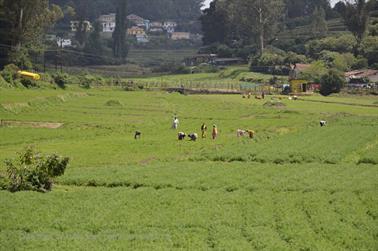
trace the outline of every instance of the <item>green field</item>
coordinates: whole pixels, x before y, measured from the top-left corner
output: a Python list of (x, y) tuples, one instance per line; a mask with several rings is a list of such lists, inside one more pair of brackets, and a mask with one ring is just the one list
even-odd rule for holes
[[(240, 250), (378, 250), (378, 97), (359, 96), (307, 97), (295, 101), (284, 98), (277, 107), (269, 95), (265, 100), (243, 99), (238, 95), (198, 95), (188, 96), (151, 91), (131, 92), (108, 89), (95, 89), (85, 90), (70, 86), (67, 90), (42, 90), (0, 89), (0, 120), (23, 122), (0, 127), (0, 161), (13, 157), (26, 146), (33, 145), (42, 152), (55, 153), (71, 157), (71, 161), (65, 175), (57, 179), (53, 191), (48, 193), (0, 191), (0, 250)], [(221, 132), (217, 140), (206, 139), (178, 142), (175, 131), (170, 128), (173, 115), (178, 114), (180, 121), (179, 131), (199, 133), (201, 123), (216, 124)], [(28, 122), (51, 122), (64, 123), (59, 129), (33, 128)], [(236, 138), (237, 128), (256, 130), (256, 139)], [(133, 140), (135, 129), (142, 132), (142, 140)], [(322, 118), (328, 121), (327, 127), (321, 128), (318, 123)]]

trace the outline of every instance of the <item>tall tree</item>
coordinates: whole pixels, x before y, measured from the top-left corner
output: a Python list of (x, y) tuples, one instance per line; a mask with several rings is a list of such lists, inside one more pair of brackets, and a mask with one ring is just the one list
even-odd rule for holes
[(320, 37), (325, 36), (328, 30), (328, 26), (325, 17), (326, 17), (325, 10), (321, 7), (316, 7), (312, 15), (311, 31), (315, 37)]
[(221, 43), (225, 43), (227, 35), (227, 23), (228, 19), (227, 15), (227, 11), (222, 8), (218, 2), (218, 0), (213, 1), (208, 9), (204, 10), (204, 14), (200, 17), (203, 33), (204, 34), (203, 39), (204, 44), (207, 45), (218, 42)]
[(347, 1), (345, 10), (343, 14), (343, 17), (345, 24), (350, 32), (354, 35), (357, 41), (357, 45), (355, 49), (355, 54), (359, 54), (359, 49), (366, 33), (368, 27), (369, 15), (369, 4), (364, 0), (356, 0), (352, 3), (348, 2)]
[(251, 33), (254, 34), (257, 39), (259, 46), (261, 55), (264, 51), (265, 47), (265, 42), (273, 36), (274, 36), (277, 31), (277, 26), (283, 15), (284, 5), (283, 0), (237, 0), (238, 5), (236, 5), (239, 10), (239, 15), (241, 19), (241, 23), (246, 26)]
[(128, 47), (126, 42), (127, 20), (127, 0), (116, 0), (117, 4), (116, 19), (116, 25), (115, 29), (113, 33), (113, 55), (117, 58), (125, 59), (128, 53)]
[(63, 14), (59, 6), (55, 5), (49, 6), (49, 0), (20, 0), (16, 1), (12, 0), (4, 0), (2, 4), (5, 15), (1, 16), (0, 18), (10, 26), (0, 36), (6, 36), (8, 40), (8, 43), (11, 49), (8, 54), (8, 60), (23, 66), (23, 64), (27, 63), (26, 67), (31, 67), (30, 62), (25, 61), (29, 56), (30, 51), (39, 51), (43, 50), (43, 37), (47, 28), (56, 22), (55, 21), (63, 17)]

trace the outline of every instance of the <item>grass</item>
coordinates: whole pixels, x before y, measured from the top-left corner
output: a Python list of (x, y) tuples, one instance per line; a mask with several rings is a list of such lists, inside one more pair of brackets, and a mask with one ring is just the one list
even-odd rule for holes
[[(27, 145), (35, 145), (44, 152), (54, 152), (71, 157), (71, 163), (65, 175), (57, 179), (53, 191), (46, 194), (31, 192), (10, 193), (0, 190), (0, 250), (47, 250), (56, 249), (69, 250), (138, 249), (168, 250), (173, 249), (214, 250), (376, 250), (378, 231), (377, 225), (378, 209), (377, 183), (378, 143), (378, 108), (374, 106), (375, 98), (347, 96), (327, 97), (314, 96), (295, 101), (284, 99), (280, 108), (263, 106), (271, 97), (264, 100), (250, 100), (230, 95), (187, 96), (160, 92), (130, 92), (108, 89), (92, 89), (86, 90), (70, 87), (66, 90), (0, 90), (0, 119), (7, 120), (64, 123), (59, 129), (32, 128), (25, 124), (12, 127), (0, 127), (0, 161), (13, 156)], [(180, 120), (179, 131), (198, 132), (202, 122), (217, 125), (221, 134), (215, 142), (209, 138), (195, 142), (177, 142), (176, 131), (170, 129), (171, 120), (176, 113)], [(237, 128), (256, 130), (256, 139), (236, 138)], [(235, 69), (224, 73), (228, 79), (241, 77)], [(142, 132), (142, 140), (133, 140), (135, 129)], [(328, 127), (320, 128), (318, 124), (320, 119), (328, 120)], [(175, 77), (166, 77), (174, 84)], [(212, 78), (210, 74), (197, 77)], [(0, 172), (4, 170), (4, 165), (0, 165)], [(220, 78), (217, 72), (213, 78)]]

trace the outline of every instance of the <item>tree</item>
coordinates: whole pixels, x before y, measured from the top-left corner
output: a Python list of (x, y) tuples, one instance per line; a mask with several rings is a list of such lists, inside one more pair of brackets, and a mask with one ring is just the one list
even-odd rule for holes
[(315, 37), (320, 37), (326, 35), (326, 34), (328, 30), (328, 26), (326, 21), (325, 18), (326, 15), (324, 9), (321, 7), (316, 7), (312, 15), (312, 19), (311, 30)]
[(321, 84), (320, 93), (325, 96), (327, 96), (333, 93), (339, 93), (341, 89), (345, 83), (345, 79), (343, 78), (339, 72), (331, 69), (332, 70), (329, 70), (327, 74), (323, 75), (320, 82)]
[(127, 20), (127, 0), (116, 0), (117, 2), (116, 23), (115, 29), (113, 33), (113, 54), (116, 58), (120, 58), (125, 59), (128, 53), (128, 47), (126, 42)]
[(244, 29), (249, 31), (253, 34), (255, 34), (255, 37), (258, 42), (260, 50), (260, 54), (263, 54), (265, 47), (265, 41), (275, 35), (278, 30), (277, 29), (278, 22), (279, 22), (283, 15), (283, 11), (284, 5), (282, 0), (236, 0), (237, 2), (236, 6), (239, 10), (240, 23), (248, 28)]
[(359, 49), (360, 47), (368, 27), (369, 15), (369, 6), (365, 0), (357, 0), (353, 3), (347, 2), (343, 17), (345, 24), (350, 32), (354, 35), (357, 41), (356, 47), (354, 51), (356, 55), (359, 54)]
[(218, 0), (213, 1), (208, 9), (204, 10), (204, 14), (200, 18), (200, 22), (201, 20), (203, 35), (204, 33), (203, 39), (203, 43), (206, 45), (219, 42), (220, 43), (225, 43), (228, 31), (227, 28), (227, 12), (218, 4)]
[(43, 51), (43, 37), (48, 27), (54, 24), (59, 19), (63, 17), (63, 13), (58, 5), (53, 5), (49, 6), (49, 0), (20, 0), (16, 1), (12, 0), (3, 0), (1, 9), (5, 12), (0, 13), (0, 19), (9, 26), (3, 31), (4, 33), (0, 36), (6, 36), (6, 44), (9, 45), (9, 50), (7, 54), (7, 62), (12, 61), (16, 63), (22, 62), (21, 58), (28, 58), (31, 51)]
[(20, 153), (19, 158), (14, 160), (5, 160), (7, 178), (1, 178), (6, 180), (0, 183), (6, 183), (5, 188), (13, 192), (25, 190), (30, 190), (42, 192), (46, 192), (52, 190), (53, 178), (63, 175), (69, 162), (69, 158), (59, 156), (55, 154), (49, 155), (42, 155), (36, 152), (32, 147), (27, 147), (24, 152)]

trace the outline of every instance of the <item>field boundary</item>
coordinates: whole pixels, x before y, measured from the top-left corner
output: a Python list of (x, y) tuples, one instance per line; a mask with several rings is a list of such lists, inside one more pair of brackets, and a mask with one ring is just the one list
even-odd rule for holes
[(337, 104), (353, 106), (366, 107), (378, 108), (378, 105), (371, 104), (373, 105), (365, 104), (360, 104), (344, 102), (326, 101), (317, 100), (307, 99), (299, 99), (297, 100), (303, 101), (319, 103), (333, 104)]

